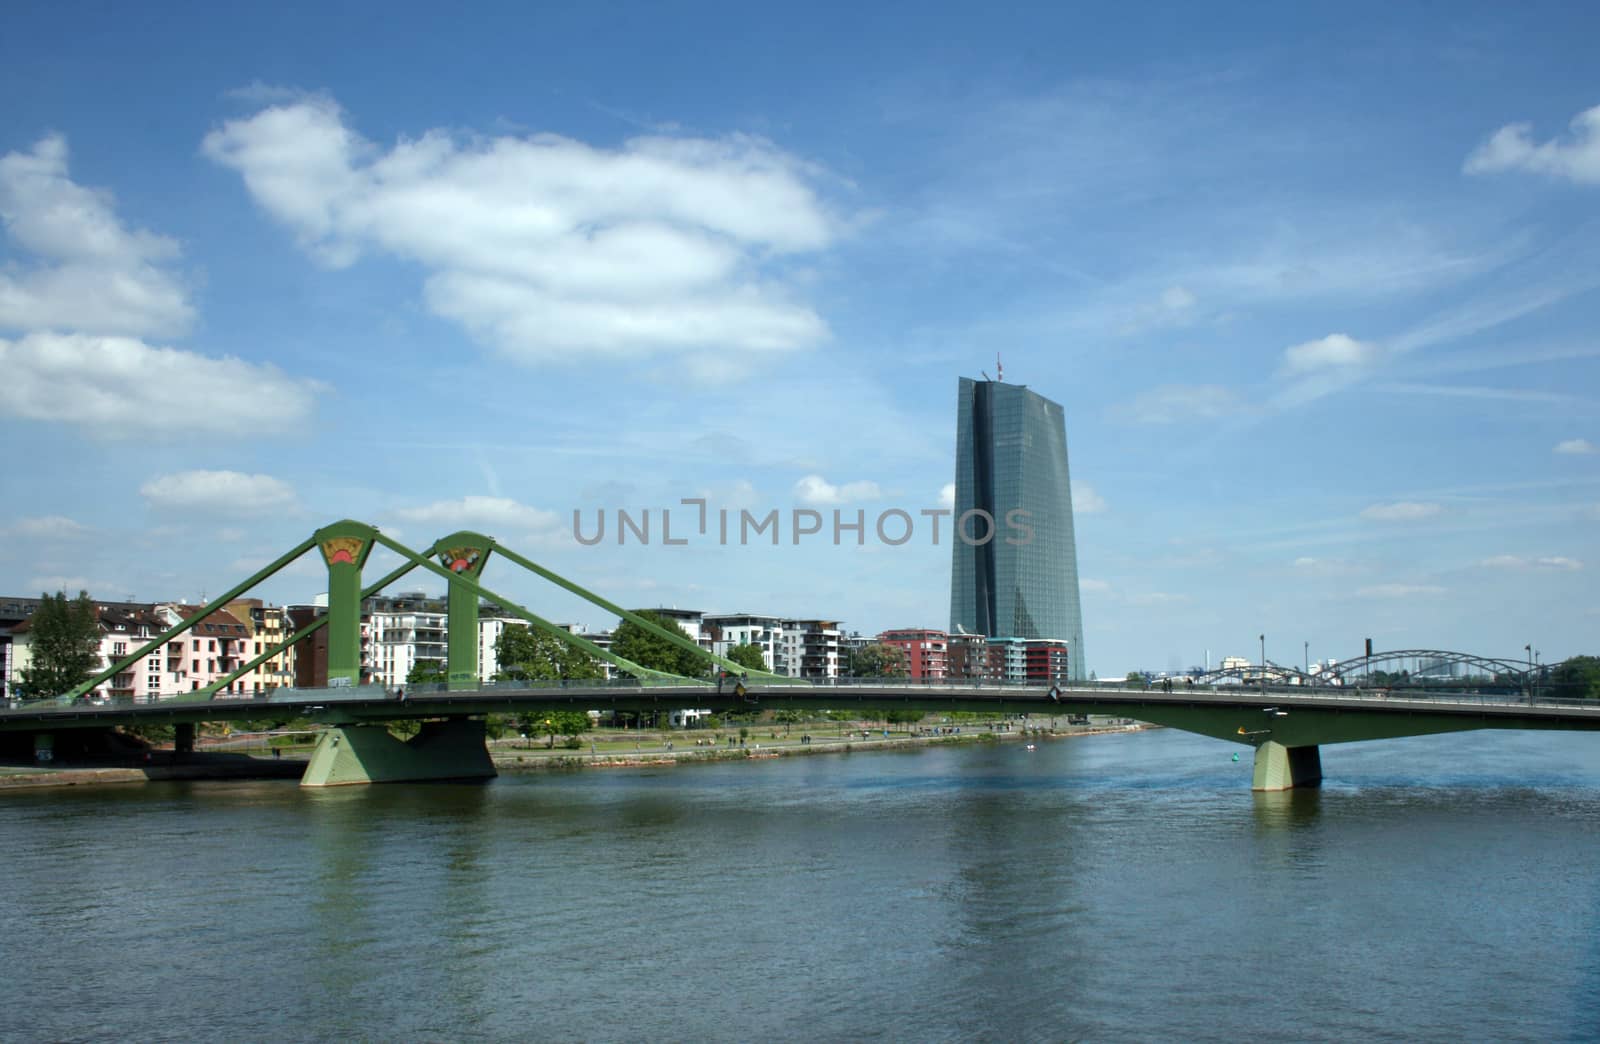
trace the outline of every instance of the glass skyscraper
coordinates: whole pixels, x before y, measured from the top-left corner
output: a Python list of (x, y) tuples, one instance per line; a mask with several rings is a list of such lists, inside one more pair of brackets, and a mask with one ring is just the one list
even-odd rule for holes
[[(961, 378), (959, 388), (951, 599), (951, 630), (994, 637), (1067, 639), (1070, 678), (1084, 681), (1086, 673), (1068, 460), (1063, 407), (1019, 385)], [(984, 541), (986, 523), (979, 510), (995, 521), (991, 540)]]

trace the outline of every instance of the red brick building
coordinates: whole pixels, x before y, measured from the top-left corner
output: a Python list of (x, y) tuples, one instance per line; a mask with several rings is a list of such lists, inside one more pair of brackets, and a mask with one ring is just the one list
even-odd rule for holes
[(945, 631), (926, 629), (899, 629), (882, 632), (877, 638), (880, 643), (900, 648), (905, 655), (909, 679), (914, 680), (943, 680), (949, 676), (948, 665), (948, 636)]

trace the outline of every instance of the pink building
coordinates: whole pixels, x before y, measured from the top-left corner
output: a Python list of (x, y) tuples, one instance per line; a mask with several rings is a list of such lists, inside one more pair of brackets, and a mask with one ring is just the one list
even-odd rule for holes
[[(175, 604), (95, 603), (101, 633), (99, 670), (109, 667), (180, 623), (205, 612), (205, 617), (195, 627), (147, 654), (93, 689), (89, 697), (147, 700), (205, 688), (243, 664), (250, 631), (241, 621), (224, 610), (208, 611), (204, 608)], [(31, 661), (30, 621), (24, 621), (13, 629), (15, 664), (13, 676)], [(231, 685), (223, 692), (249, 694), (243, 679)]]

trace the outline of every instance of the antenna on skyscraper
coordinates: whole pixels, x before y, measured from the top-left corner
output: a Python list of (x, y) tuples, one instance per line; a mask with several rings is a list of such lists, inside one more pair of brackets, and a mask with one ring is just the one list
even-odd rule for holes
[(997, 381), (1003, 382), (1003, 363), (1000, 355), (997, 351)]

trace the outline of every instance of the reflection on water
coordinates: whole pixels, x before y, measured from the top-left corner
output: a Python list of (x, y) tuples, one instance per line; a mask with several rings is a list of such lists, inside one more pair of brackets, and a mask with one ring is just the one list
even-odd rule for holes
[(506, 777), (487, 785), (403, 785), (306, 791), (284, 783), (174, 784), (0, 794), (7, 883), (0, 895), (11, 975), (0, 981), (0, 1039), (127, 1039), (138, 1026), (200, 1039), (852, 1038), (1029, 1040), (1215, 1038), (1585, 1039), (1600, 1033), (1600, 765), (1590, 736), (1485, 733), (1325, 748), (1323, 788), (1252, 795), (1249, 763), (1226, 744), (1165, 731), (1042, 743), (1030, 754), (1017, 743), (652, 769)]

